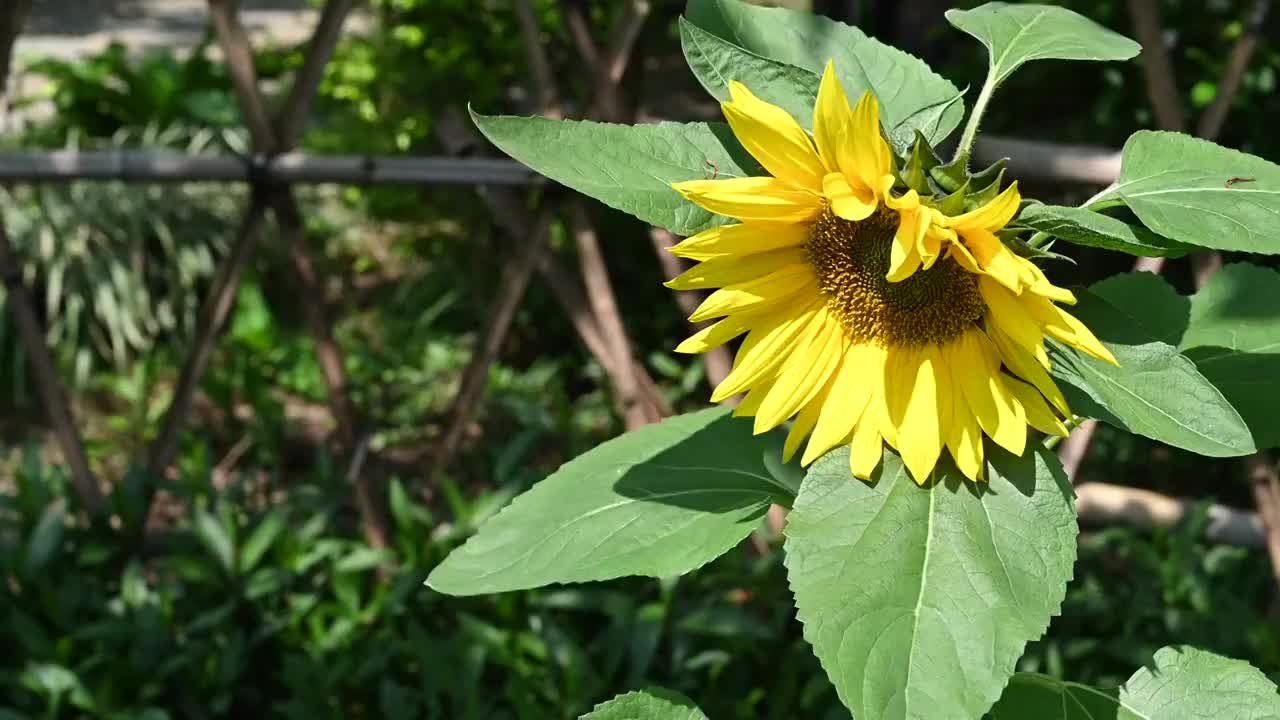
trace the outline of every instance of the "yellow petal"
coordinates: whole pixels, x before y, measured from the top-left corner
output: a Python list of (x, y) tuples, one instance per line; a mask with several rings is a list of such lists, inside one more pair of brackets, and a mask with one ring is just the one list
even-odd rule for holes
[(841, 173), (829, 173), (823, 179), (823, 192), (830, 202), (832, 212), (839, 217), (854, 222), (860, 221), (867, 218), (876, 210), (878, 202), (874, 194), (864, 188), (856, 188), (850, 185), (845, 175)]
[(946, 348), (934, 346), (926, 346), (925, 351), (933, 368), (936, 388), (937, 388), (935, 412), (937, 416), (940, 435), (939, 454), (943, 446), (953, 421), (954, 409), (953, 396), (957, 391), (952, 375), (950, 358)]
[(1118, 364), (1113, 355), (1092, 333), (1083, 323), (1048, 300), (1032, 294), (1028, 301), (1028, 308), (1036, 319), (1043, 325), (1046, 334), (1072, 346), (1094, 357), (1117, 366)]
[(956, 260), (959, 265), (968, 272), (976, 274), (985, 274), (984, 270), (982, 269), (966, 246), (956, 238), (948, 246), (948, 256)]
[(758, 323), (758, 319), (751, 316), (734, 315), (703, 328), (682, 342), (675, 348), (675, 352), (691, 354), (701, 353), (721, 345), (749, 330)]
[(854, 345), (846, 351), (839, 368), (835, 371), (830, 391), (814, 429), (801, 463), (807, 465), (843, 441), (851, 432), (863, 414), (873, 394), (872, 387), (873, 379), (883, 377), (885, 352), (882, 348), (872, 345)]
[(783, 180), (772, 177), (751, 177), (716, 180), (697, 180), (675, 183), (671, 186), (691, 202), (714, 213), (749, 221), (774, 221), (803, 222), (821, 213), (824, 207), (821, 197), (815, 192), (798, 188)]
[(758, 98), (741, 82), (731, 81), (728, 86), (733, 101), (722, 103), (722, 110), (737, 138), (770, 174), (793, 185), (817, 192), (821, 187), (821, 181), (826, 170), (807, 134), (791, 115), (781, 108)]
[(880, 197), (884, 198), (885, 205), (891, 209), (910, 211), (915, 210), (920, 207), (919, 194), (911, 188), (901, 196), (894, 196), (891, 191), (895, 181), (892, 175), (882, 177), (880, 183)]
[(1025, 448), (1026, 434), (1025, 415), (1021, 406), (1016, 403), (1001, 380), (994, 349), (989, 347), (990, 341), (979, 330), (964, 333), (958, 342), (957, 351), (951, 355), (957, 363), (953, 375), (961, 384), (966, 403), (973, 412), (981, 429), (997, 443), (1015, 455), (1021, 455)]
[(755, 415), (754, 432), (758, 434), (777, 426), (792, 416), (825, 386), (843, 351), (844, 337), (839, 321), (823, 310), (815, 315), (808, 328), (794, 343), (795, 349), (787, 354), (783, 372)]
[(911, 276), (922, 265), (922, 259), (919, 253), (919, 240), (925, 228), (920, 222), (921, 212), (901, 212), (898, 228), (891, 245), (890, 263), (886, 278), (889, 282), (898, 282)]
[(870, 479), (874, 471), (879, 464), (883, 456), (882, 438), (874, 423), (864, 421), (859, 423), (853, 435), (850, 450), (849, 460), (851, 473), (857, 478), (865, 480)]
[(976, 481), (982, 478), (983, 458), (982, 433), (972, 412), (964, 400), (962, 392), (957, 384), (953, 392), (953, 417), (947, 436), (947, 447), (955, 461), (957, 467), (968, 479)]
[(879, 188), (883, 177), (892, 173), (892, 161), (889, 147), (881, 135), (879, 117), (879, 105), (877, 99), (869, 91), (865, 91), (854, 108), (846, 141), (849, 147), (848, 162), (841, 165), (841, 170), (852, 183), (859, 181), (867, 188), (874, 190)]
[[(791, 301), (796, 294), (811, 300), (803, 291), (816, 288), (812, 270), (806, 265), (789, 265), (757, 279), (727, 286), (712, 292), (688, 318), (694, 323), (739, 312), (765, 312), (778, 304)], [(816, 290), (811, 294), (817, 296)]]
[[(877, 429), (884, 440), (891, 446), (896, 448), (898, 444), (898, 424), (892, 420), (888, 411), (884, 383), (884, 379), (887, 372), (882, 372), (881, 376), (874, 381), (872, 389), (873, 394), (864, 417), (875, 420)], [(889, 361), (886, 351), (886, 365)]]
[(1015, 255), (1014, 259), (1021, 267), (1025, 286), (1033, 292), (1056, 301), (1074, 305), (1077, 301), (1074, 295), (1070, 290), (1053, 285), (1039, 268), (1031, 260)]
[(817, 420), (822, 406), (822, 400), (820, 395), (802, 409), (789, 430), (784, 442), (783, 457), (783, 463), (791, 461), (804, 438), (809, 434)]
[(753, 416), (758, 409), (760, 404), (775, 382), (771, 379), (761, 381), (761, 382), (750, 389), (735, 408), (732, 414), (735, 417), (748, 417)]
[(689, 290), (715, 288), (751, 281), (787, 266), (805, 263), (805, 255), (800, 247), (793, 247), (780, 250), (743, 256), (727, 256), (703, 261), (664, 284), (671, 289), (680, 290)]
[(944, 248), (949, 242), (958, 244), (957, 235), (951, 230), (940, 226), (942, 215), (930, 207), (925, 213), (923, 222), (925, 229), (918, 244), (918, 251), (922, 260), (923, 269), (929, 269), (942, 254)]
[(1053, 414), (1043, 396), (1032, 386), (1019, 380), (1005, 376), (1003, 381), (1010, 392), (1024, 408), (1027, 422), (1033, 427), (1047, 434), (1064, 437), (1068, 434), (1068, 430), (1058, 417)]
[(674, 255), (699, 261), (719, 257), (734, 255), (746, 255), (784, 248), (801, 246), (808, 240), (808, 230), (803, 224), (791, 223), (753, 222), (714, 227), (692, 236), (668, 249)]
[(944, 439), (940, 426), (938, 371), (937, 353), (913, 348), (890, 349), (885, 367), (885, 397), (890, 419), (898, 428), (898, 449), (916, 484), (922, 484), (927, 480), (939, 457)]
[[(837, 172), (842, 165), (840, 157), (849, 155), (850, 145), (848, 131), (849, 125), (852, 121), (852, 112), (845, 93), (835, 73), (833, 62), (828, 60), (821, 81), (814, 109), (813, 126), (814, 140), (819, 154), (829, 172)], [(843, 161), (845, 165), (852, 166), (853, 161), (850, 156)]]
[(1022, 291), (1023, 284), (1019, 266), (1016, 261), (1016, 256), (991, 232), (981, 229), (971, 229), (960, 232), (965, 246), (970, 252), (984, 273), (994, 278), (1016, 294)]
[(1043, 329), (1025, 305), (1029, 302), (1029, 296), (1020, 297), (1015, 295), (1005, 287), (988, 276), (980, 276), (978, 282), (980, 294), (988, 312), (988, 327), (993, 324), (1020, 345), (1030, 351), (1043, 343)]
[[(999, 353), (1001, 360), (1010, 372), (1022, 379), (1031, 383), (1064, 415), (1070, 415), (1070, 411), (1065, 399), (1043, 365), (1038, 361), (1033, 353), (1020, 346), (999, 328), (988, 323), (987, 334), (994, 343)], [(1042, 346), (1039, 350), (1043, 352)]]
[(1021, 199), (1016, 180), (1013, 184), (986, 205), (958, 216), (948, 218), (947, 225), (960, 231), (979, 230), (993, 232), (1004, 228), (1017, 212)]
[(762, 319), (759, 325), (752, 329), (738, 350), (733, 368), (712, 394), (712, 401), (717, 402), (743, 391), (766, 379), (774, 381), (779, 367), (795, 349), (796, 340), (811, 326), (819, 312), (825, 315), (825, 306), (819, 302), (810, 305), (799, 312), (782, 312)]

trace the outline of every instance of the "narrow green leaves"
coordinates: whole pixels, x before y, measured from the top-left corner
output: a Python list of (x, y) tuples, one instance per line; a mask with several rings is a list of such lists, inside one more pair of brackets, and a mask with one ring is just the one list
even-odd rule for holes
[(707, 720), (707, 716), (701, 712), (690, 699), (673, 691), (656, 689), (625, 693), (595, 707), (592, 712), (580, 717), (580, 720)]
[(1274, 254), (1280, 251), (1280, 167), (1260, 158), (1179, 133), (1140, 131), (1130, 137), (1123, 150), (1120, 178), (1106, 197), (1119, 197), (1154, 232), (1180, 242), (1203, 247)]
[(669, 123), (628, 125), (529, 117), (471, 115), (479, 130), (502, 151), (547, 177), (617, 209), (681, 235), (690, 235), (724, 221), (688, 202), (670, 187), (671, 182), (700, 179), (741, 177), (764, 174), (733, 137), (727, 125), (716, 123)]
[(1018, 673), (1010, 681), (999, 701), (992, 709), (989, 715), (990, 720), (1104, 720), (1139, 720), (1140, 716), (1120, 706), (1115, 689), (1104, 691), (1074, 682), (1066, 682), (1037, 673)]
[(1275, 685), (1258, 670), (1246, 662), (1227, 658), (1191, 647), (1165, 647), (1155, 653), (1152, 664), (1137, 671), (1120, 690), (1119, 701), (1133, 717), (1155, 720), (1218, 720), (1225, 717), (1234, 720), (1280, 720), (1280, 698)]
[(1121, 252), (1138, 256), (1181, 257), (1191, 250), (1191, 246), (1164, 238), (1141, 226), (1131, 225), (1115, 218), (1082, 208), (1036, 204), (1025, 207), (1017, 218), (1019, 223), (1074, 244)]
[(686, 60), (697, 79), (712, 96), (723, 101), (730, 99), (729, 82), (735, 80), (745, 83), (755, 95), (786, 110), (806, 129), (812, 126), (813, 109), (820, 83), (820, 76), (814, 72), (755, 54), (700, 28), (680, 17), (679, 26), (682, 47)]
[(871, 484), (850, 478), (846, 448), (830, 453), (810, 468), (787, 524), (786, 562), (804, 632), (843, 700), (859, 720), (934, 718), (943, 707), (948, 717), (980, 717), (1000, 694), (1026, 642), (1041, 635), (1061, 603), (1075, 557), (1077, 528), (1068, 487), (1056, 457), (1042, 449), (1029, 449), (1024, 457), (1014, 457), (989, 445), (988, 483), (968, 483), (947, 461), (940, 463), (934, 486), (922, 490), (909, 478), (900, 459), (888, 451)]
[(427, 584), (444, 593), (464, 595), (509, 591), (552, 584), (603, 580), (627, 575), (668, 576), (690, 572), (728, 550), (755, 528), (771, 502), (789, 503), (795, 491), (783, 475), (769, 472), (779, 448), (770, 436), (752, 436), (750, 421), (730, 417), (726, 409), (716, 408), (655, 423), (611, 440), (573, 460), (517, 498), (431, 573)]
[(1045, 5), (992, 2), (971, 10), (950, 10), (944, 15), (952, 25), (982, 42), (989, 51), (989, 81), (997, 86), (1021, 65), (1032, 60), (1049, 59), (1108, 61), (1127, 60), (1137, 55), (1142, 48), (1137, 43), (1065, 8)]
[[(735, 0), (690, 0), (685, 14), (689, 22), (707, 32), (761, 57), (801, 68), (819, 76), (830, 59), (850, 99), (854, 101), (865, 89), (875, 93), (880, 103), (883, 128), (900, 153), (909, 151), (917, 128), (935, 145), (945, 139), (959, 123), (964, 113), (960, 91), (950, 82), (933, 72), (924, 62), (904, 52), (873, 39), (856, 28), (810, 13), (758, 6)], [(812, 117), (810, 111), (796, 116), (803, 124)], [(752, 87), (752, 82), (742, 78), (735, 78)]]

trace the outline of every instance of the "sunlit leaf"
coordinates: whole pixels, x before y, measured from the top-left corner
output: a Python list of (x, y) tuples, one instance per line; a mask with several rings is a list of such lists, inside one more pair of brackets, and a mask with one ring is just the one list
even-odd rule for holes
[(945, 459), (935, 472), (935, 481), (922, 489), (909, 477), (899, 456), (887, 451), (871, 483), (850, 477), (847, 448), (832, 452), (811, 466), (787, 523), (786, 564), (803, 630), (843, 701), (858, 720), (900, 720), (935, 717), (939, 708), (947, 708), (947, 717), (980, 717), (997, 699), (1026, 643), (1041, 636), (1061, 604), (1075, 557), (1077, 528), (1070, 490), (1056, 457), (1044, 449), (1030, 449), (1019, 458), (987, 445), (986, 483), (969, 482)]
[(721, 555), (757, 527), (771, 502), (789, 503), (796, 489), (770, 472), (766, 459), (780, 451), (772, 437), (752, 435), (750, 420), (731, 417), (726, 409), (717, 408), (669, 419), (626, 433), (576, 458), (514, 500), (431, 573), (427, 583), (438, 591), (459, 595), (509, 591), (552, 584), (603, 580), (627, 575), (666, 576), (686, 573)]

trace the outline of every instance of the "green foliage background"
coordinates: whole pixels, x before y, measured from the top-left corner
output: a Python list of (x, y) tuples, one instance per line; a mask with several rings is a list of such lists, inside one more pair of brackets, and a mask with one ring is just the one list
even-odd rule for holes
[[(199, 424), (188, 436), (156, 530), (142, 536), (141, 476), (129, 470), (154, 432), (201, 294), (235, 224), (239, 197), (222, 189), (75, 184), (66, 189), (7, 190), (4, 220), (25, 254), (59, 358), (86, 421), (94, 468), (117, 479), (111, 500), (125, 527), (111, 531), (64, 524), (75, 505), (47, 443), (11, 326), (0, 326), (1, 424), (7, 454), (0, 466), (0, 718), (331, 717), (572, 718), (623, 689), (659, 685), (689, 694), (714, 718), (845, 717), (795, 619), (776, 538), (742, 546), (679, 581), (639, 579), (458, 599), (423, 589), (426, 574), (493, 512), (566, 460), (621, 431), (594, 365), (546, 289), (535, 282), (520, 309), (462, 456), (439, 487), (422, 487), (422, 468), (501, 271), (501, 234), (470, 187), (307, 190), (308, 235), (337, 284), (331, 295), (356, 401), (377, 428), (372, 447), (390, 458), (394, 547), (375, 553), (361, 539), (343, 471), (305, 422), (325, 396), (276, 243), (269, 237), (238, 298), (237, 313), (205, 383)], [(1176, 530), (1085, 529), (1062, 613), (1018, 668), (1097, 685), (1117, 685), (1169, 641), (1188, 643), (1280, 672), (1276, 588), (1262, 553), (1199, 541), (1208, 519), (1201, 513)], [(371, 32), (344, 40), (329, 70), (304, 147), (319, 152), (442, 153), (435, 132), (445, 110), (528, 113), (524, 48), (506, 5), (454, 0), (374, 0)], [(159, 53), (138, 57), (120, 48), (83, 61), (40, 66), (55, 82), (56, 117), (7, 142), (27, 146), (192, 147), (231, 153), (246, 146), (225, 72), (217, 63)], [(1139, 65), (1045, 63), (1011, 77), (984, 123), (988, 132), (1115, 146), (1152, 122)], [(676, 409), (701, 408), (708, 392), (699, 363), (669, 353), (685, 330), (639, 222), (594, 207), (626, 322), (642, 358)], [(1080, 475), (1245, 506), (1251, 503), (1238, 460), (1208, 460), (1102, 427)], [(1179, 81), (1189, 108), (1207, 106), (1249, 2), (1165, 2)], [(946, 26), (937, 3), (920, 2), (922, 21), (894, 11), (894, 3), (853, 2), (842, 7), (868, 34), (920, 56), (959, 87), (980, 82), (986, 61), (981, 48)], [(679, 59), (678, 15), (683, 2), (658, 2), (638, 44), (656, 70), (629, 73), (624, 84), (631, 100), (676, 119), (708, 119), (716, 112)], [(1280, 51), (1265, 35), (1220, 142), (1275, 161), (1280, 145), (1268, 122), (1280, 109), (1274, 90)], [(585, 91), (555, 2), (536, 4), (549, 52), (573, 99)], [(1072, 248), (1077, 265), (1056, 264), (1054, 279), (1083, 284), (1127, 268), (1127, 257)], [(1116, 30), (1128, 31), (1124, 2), (1072, 0), (1063, 4)], [(279, 78), (301, 60), (293, 47), (260, 52), (262, 74)], [(587, 2), (597, 42), (605, 42), (617, 3)], [(1070, 205), (1089, 194), (1080, 188), (1036, 188), (1040, 197)], [(85, 242), (41, 244), (42, 218)], [(552, 244), (572, 263), (566, 228), (555, 227)], [(1191, 292), (1191, 278), (1181, 268), (1168, 276), (1180, 292)]]

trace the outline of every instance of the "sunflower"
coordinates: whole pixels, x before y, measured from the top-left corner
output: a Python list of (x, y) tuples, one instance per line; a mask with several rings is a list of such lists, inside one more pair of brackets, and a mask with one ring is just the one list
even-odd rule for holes
[(952, 217), (913, 190), (895, 191), (894, 158), (880, 131), (878, 100), (866, 92), (852, 109), (829, 62), (819, 85), (811, 136), (784, 110), (754, 96), (744, 85), (733, 81), (723, 111), (736, 136), (770, 176), (689, 181), (673, 185), (687, 199), (705, 209), (741, 221), (700, 232), (671, 248), (674, 254), (700, 262), (667, 284), (676, 290), (715, 289), (688, 319), (695, 322), (721, 318), (678, 345), (678, 352), (701, 353), (745, 334), (730, 374), (714, 389), (713, 402), (746, 392), (735, 414), (754, 417), (754, 431), (765, 432), (794, 417), (783, 451), (789, 460), (808, 436), (802, 463), (806, 465), (838, 445), (850, 444), (850, 469), (856, 477), (868, 479), (882, 457), (882, 441), (897, 449), (916, 482), (926, 482), (945, 448), (968, 479), (983, 477), (983, 435), (1017, 456), (1024, 452), (1028, 426), (1063, 436), (1068, 431), (1054, 410), (1069, 417), (1068, 405), (1048, 373), (1045, 336), (1114, 364), (1112, 355), (1083, 324), (1054, 303), (1075, 303), (1071, 292), (1050, 283), (1035, 264), (1009, 250), (996, 235), (1017, 213), (1021, 199), (1015, 183), (981, 207)]

